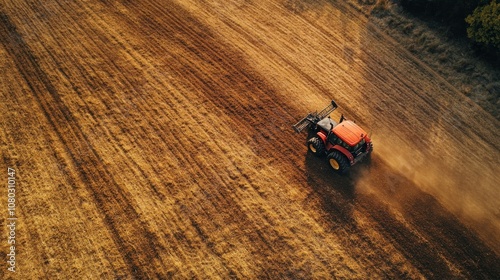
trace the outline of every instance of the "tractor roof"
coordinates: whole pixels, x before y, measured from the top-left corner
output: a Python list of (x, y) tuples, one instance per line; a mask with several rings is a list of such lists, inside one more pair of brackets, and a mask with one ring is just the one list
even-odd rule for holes
[(353, 122), (349, 120), (346, 120), (340, 123), (332, 129), (332, 132), (345, 142), (350, 146), (354, 146), (360, 142), (367, 134), (363, 129)]

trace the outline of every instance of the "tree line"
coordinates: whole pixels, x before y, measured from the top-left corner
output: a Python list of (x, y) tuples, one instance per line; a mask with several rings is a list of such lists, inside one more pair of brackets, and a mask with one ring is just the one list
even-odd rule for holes
[(500, 58), (500, 4), (493, 0), (401, 0), (400, 3), (405, 9), (419, 16), (437, 21), (449, 27), (453, 33), (461, 34), (465, 34), (473, 41), (487, 51), (493, 54)]

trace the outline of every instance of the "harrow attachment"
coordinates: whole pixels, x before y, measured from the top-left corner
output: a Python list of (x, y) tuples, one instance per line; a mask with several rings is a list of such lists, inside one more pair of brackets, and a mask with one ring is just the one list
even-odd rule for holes
[(314, 112), (309, 114), (294, 125), (293, 126), (294, 130), (298, 133), (302, 132), (304, 129), (308, 129), (312, 126), (310, 125), (314, 125), (317, 123), (321, 120), (328, 116), (338, 107), (335, 101), (333, 99), (330, 104), (319, 112)]

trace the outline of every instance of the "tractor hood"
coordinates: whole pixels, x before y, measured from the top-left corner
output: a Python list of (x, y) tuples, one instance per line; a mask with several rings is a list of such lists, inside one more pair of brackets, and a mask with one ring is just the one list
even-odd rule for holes
[(360, 142), (367, 134), (363, 129), (353, 122), (349, 120), (344, 120), (332, 129), (332, 132), (350, 146), (354, 146)]

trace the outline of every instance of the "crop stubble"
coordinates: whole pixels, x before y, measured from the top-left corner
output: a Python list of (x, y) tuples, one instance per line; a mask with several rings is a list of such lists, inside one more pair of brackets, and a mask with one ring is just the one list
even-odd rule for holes
[[(17, 1), (1, 4), (1, 19), (3, 84), (2, 153), (5, 164), (15, 164), (20, 173), (20, 216), (19, 273), (29, 278), (41, 275), (62, 278), (77, 274), (89, 277), (191, 277), (286, 278), (300, 277), (465, 277), (492, 278), (498, 274), (497, 256), (465, 226), (430, 194), (442, 198), (417, 177), (422, 173), (405, 174), (405, 142), (416, 128), (422, 138), (410, 138), (414, 145), (425, 146), (427, 121), (448, 104), (442, 98), (419, 94), (421, 90), (455, 92), (402, 50), (391, 51), (398, 46), (369, 26), (368, 19), (348, 5), (321, 2), (298, 10), (293, 3), (257, 1), (251, 5), (236, 1), (222, 5), (210, 2), (176, 2), (85, 1), (78, 3), (58, 1)], [(370, 164), (363, 164), (347, 178), (330, 174), (324, 162), (306, 155), (303, 136), (294, 134), (289, 126), (308, 110), (320, 108), (333, 95), (351, 115), (361, 118), (374, 129), (378, 152)], [(458, 108), (449, 119), (461, 121), (458, 131), (443, 118), (432, 126), (437, 133), (452, 126), (450, 134), (463, 142), (498, 149), (498, 142), (491, 141), (485, 131), (472, 135)], [(403, 161), (379, 146), (392, 144), (385, 133), (392, 127), (398, 127), (394, 144), (399, 144)], [(493, 176), (496, 167), (491, 163), (473, 169), (485, 168), (486, 176)], [(448, 142), (436, 144), (454, 157)], [(383, 122), (368, 115), (374, 111), (384, 117)], [(428, 160), (432, 155), (421, 152), (418, 159)], [(328, 20), (339, 20), (340, 32)], [(485, 120), (491, 119), (480, 110), (479, 116)]]

